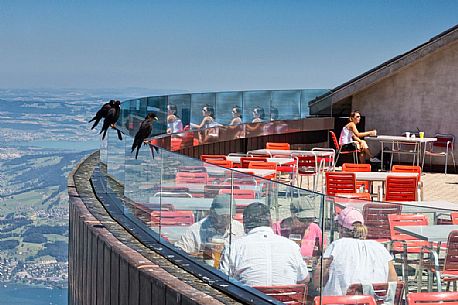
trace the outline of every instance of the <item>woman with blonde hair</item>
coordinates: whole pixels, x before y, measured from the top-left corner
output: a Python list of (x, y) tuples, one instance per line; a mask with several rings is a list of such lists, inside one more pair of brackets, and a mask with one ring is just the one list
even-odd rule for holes
[[(381, 244), (374, 240), (366, 240), (367, 232), (367, 228), (364, 224), (364, 220), (363, 216), (359, 210), (352, 208), (346, 208), (336, 217), (339, 227), (339, 231), (340, 239), (332, 242), (323, 255), (323, 274), (322, 274), (324, 286), (322, 295), (345, 295), (350, 285), (356, 283), (367, 284), (389, 282), (397, 282), (397, 275), (394, 266), (392, 257), (385, 247)], [(319, 271), (322, 267), (318, 266), (314, 275), (314, 283), (319, 285)]]
[(368, 146), (366, 142), (363, 138), (367, 136), (376, 136), (376, 130), (373, 130), (365, 132), (359, 132), (356, 126), (361, 121), (361, 116), (359, 111), (352, 111), (349, 118), (349, 122), (344, 126), (340, 135), (339, 141), (339, 145), (341, 145), (341, 151), (351, 151), (356, 149), (360, 150), (359, 159), (361, 163), (366, 163), (366, 158), (370, 158), (371, 156)]

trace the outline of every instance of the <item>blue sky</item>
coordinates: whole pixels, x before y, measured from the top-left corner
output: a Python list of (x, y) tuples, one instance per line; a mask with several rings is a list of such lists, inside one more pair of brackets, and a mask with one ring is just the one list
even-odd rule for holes
[(458, 23), (458, 1), (404, 1), (400, 0), (360, 1), (168, 1), (30, 1), (0, 0), (0, 88), (108, 88), (141, 87), (153, 89), (181, 89), (194, 91), (250, 89), (332, 88), (395, 56), (405, 52)]

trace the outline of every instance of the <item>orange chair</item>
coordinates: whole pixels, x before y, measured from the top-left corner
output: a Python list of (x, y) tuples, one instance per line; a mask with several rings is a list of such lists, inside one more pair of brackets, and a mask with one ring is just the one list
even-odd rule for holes
[(260, 161), (267, 162), (267, 157), (241, 157), (240, 160), (240, 164), (242, 168), (248, 168), (249, 163), (255, 161)]
[(251, 162), (248, 164), (248, 168), (251, 169), (263, 169), (274, 170), (275, 172), (274, 174), (263, 177), (266, 179), (274, 179), (276, 178), (277, 164), (278, 163), (272, 162), (258, 162), (254, 161), (256, 162)]
[[(371, 165), (369, 164), (362, 164), (348, 163), (344, 163), (342, 166), (342, 171), (345, 172), (371, 172)], [(363, 181), (357, 180), (356, 183), (356, 187), (358, 190), (362, 186), (364, 186), (364, 191), (367, 192), (371, 192), (371, 185), (370, 181)]]
[(356, 181), (354, 173), (344, 172), (325, 172), (326, 182), (326, 195), (333, 196), (337, 193), (356, 193)]
[(208, 173), (204, 172), (177, 172), (175, 180), (176, 184), (189, 184), (187, 183), (196, 184), (207, 184), (209, 178)]
[(193, 211), (182, 210), (177, 211), (153, 211), (151, 214), (151, 219), (152, 225), (159, 226), (189, 226), (195, 223), (194, 216)]
[(407, 295), (407, 305), (443, 305), (445, 304), (450, 305), (458, 305), (458, 292), (420, 292), (416, 293), (412, 292)]
[(246, 189), (220, 189), (219, 192), (219, 194), (226, 194), (233, 195), (233, 198), (236, 199), (255, 199), (256, 197), (256, 193), (254, 190)]
[(314, 302), (315, 305), (322, 305), (341, 304), (348, 305), (376, 305), (376, 303), (373, 297), (374, 296), (366, 295), (345, 295), (343, 296), (326, 296), (318, 297), (320, 296), (315, 297)]
[(309, 189), (309, 177), (312, 176), (313, 180), (313, 191), (316, 191), (317, 180), (320, 173), (320, 163), (315, 155), (298, 155), (293, 157), (297, 159), (297, 173), (300, 178), (300, 187), (302, 184), (302, 177), (305, 176), (307, 177), (307, 186)]
[(432, 246), (431, 242), (416, 239), (416, 238), (410, 235), (401, 233), (394, 228), (397, 226), (424, 226), (428, 225), (428, 219), (425, 215), (413, 214), (392, 214), (388, 215), (391, 242), (390, 251), (394, 257), (394, 261), (401, 264), (403, 269), (403, 281), (408, 284), (408, 279), (407, 264), (419, 264), (419, 258), (408, 258), (409, 254), (419, 254), (422, 252), (422, 248)]
[(417, 200), (418, 181), (417, 177), (402, 177), (392, 176), (388, 175), (386, 182), (386, 189), (385, 200), (394, 202), (415, 201)]
[(388, 215), (393, 214), (400, 214), (402, 206), (398, 204), (380, 203), (368, 203), (363, 206), (363, 215), (364, 219), (368, 232), (366, 239), (370, 239), (375, 240), (379, 242), (385, 243), (390, 241), (391, 237), (390, 232), (390, 226), (388, 218)]
[(306, 304), (307, 286), (303, 284), (295, 284), (297, 285), (273, 286), (254, 286), (254, 288), (275, 299), (285, 304), (294, 305), (301, 305)]
[(420, 192), (420, 197), (423, 201), (423, 183), (421, 180), (421, 176), (422, 170), (420, 166), (406, 165), (393, 165), (391, 171), (393, 172), (397, 172), (418, 173), (418, 185)]
[(356, 149), (357, 150), (345, 151), (341, 151), (341, 147), (334, 132), (333, 131), (329, 131), (332, 140), (336, 150), (336, 153), (335, 164), (333, 165), (337, 164), (338, 159), (341, 154), (343, 155), (346, 154), (353, 154), (353, 157), (354, 163), (358, 163), (358, 154), (360, 151)]
[[(377, 305), (384, 304), (384, 300), (388, 290), (389, 283), (373, 283), (372, 286), (377, 299), (376, 301)], [(397, 284), (394, 299), (394, 305), (401, 305), (404, 288), (404, 282), (398, 280)], [(363, 289), (362, 284), (351, 284), (347, 291), (345, 295), (363, 295)]]
[(233, 163), (232, 161), (224, 160), (211, 159), (207, 159), (206, 163), (207, 162), (211, 164), (216, 165), (227, 168), (233, 168)]
[(201, 161), (208, 162), (208, 160), (226, 160), (226, 156), (224, 155), (201, 155), (200, 157)]
[(452, 212), (451, 214), (450, 212), (451, 220), (452, 224), (454, 225), (458, 225), (458, 212)]
[(266, 149), (277, 150), (290, 150), (290, 144), (288, 143), (283, 143), (267, 142), (266, 145)]

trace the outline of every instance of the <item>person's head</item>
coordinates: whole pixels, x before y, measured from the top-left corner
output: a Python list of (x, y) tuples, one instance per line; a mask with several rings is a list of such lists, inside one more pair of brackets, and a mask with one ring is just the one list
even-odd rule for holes
[(168, 111), (168, 115), (175, 115), (176, 117), (177, 111), (177, 106), (173, 104), (168, 104), (167, 109)]
[(360, 122), (361, 118), (360, 112), (356, 110), (354, 111), (352, 111), (350, 115), (349, 120), (351, 122), (355, 122), (353, 123), (358, 124)]
[(300, 200), (295, 201), (291, 202), (290, 207), (291, 216), (293, 220), (296, 220), (302, 223), (303, 223), (306, 228), (313, 222), (315, 221), (314, 210), (307, 203)]
[(265, 118), (265, 113), (263, 108), (259, 106), (256, 106), (253, 110), (253, 118), (255, 119), (260, 118), (258, 119), (264, 120)]
[(242, 115), (241, 111), (241, 108), (238, 106), (234, 106), (232, 109), (232, 116), (235, 117), (240, 117), (240, 119)]
[(367, 228), (364, 224), (364, 220), (363, 216), (360, 211), (349, 206), (340, 212), (336, 219), (339, 225), (339, 232), (342, 237), (348, 237), (358, 239), (366, 239), (367, 234), (368, 232)]
[(271, 110), (270, 108), (271, 114), (271, 120), (277, 120), (278, 118), (279, 113), (277, 108), (272, 106), (271, 105)]
[(202, 111), (204, 117), (209, 116), (213, 118), (214, 118), (214, 108), (211, 106), (207, 104), (203, 106)]
[(271, 216), (269, 208), (265, 204), (258, 202), (254, 202), (256, 203), (252, 203), (245, 208), (243, 212), (243, 223), (245, 232), (247, 233), (253, 229), (259, 227), (271, 227)]
[(220, 230), (224, 230), (228, 228), (231, 222), (232, 216), (235, 212), (236, 207), (235, 200), (231, 200), (231, 196), (227, 194), (221, 194), (215, 196), (212, 202), (208, 216), (211, 220), (215, 229)]
[(155, 113), (151, 112), (147, 114), (145, 118), (147, 120), (158, 120), (158, 119)]

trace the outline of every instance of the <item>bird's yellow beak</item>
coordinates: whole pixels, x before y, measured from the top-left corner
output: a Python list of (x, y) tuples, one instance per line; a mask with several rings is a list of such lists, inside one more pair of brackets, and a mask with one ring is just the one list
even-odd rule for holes
[(156, 118), (155, 116), (154, 120), (158, 120), (157, 116)]

